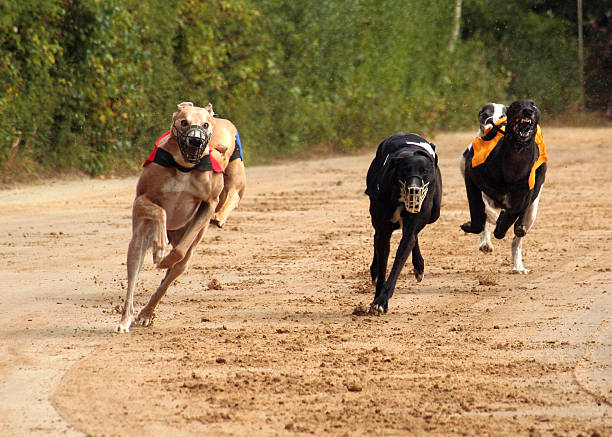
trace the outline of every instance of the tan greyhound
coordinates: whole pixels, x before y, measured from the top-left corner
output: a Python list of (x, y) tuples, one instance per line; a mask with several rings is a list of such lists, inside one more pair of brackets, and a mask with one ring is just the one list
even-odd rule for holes
[[(152, 321), (155, 308), (173, 281), (184, 272), (194, 249), (207, 229), (217, 209), (225, 215), (220, 216), (222, 226), (230, 211), (238, 204), (245, 186), (244, 167), (241, 159), (230, 160), (234, 153), (236, 129), (230, 121), (213, 118), (214, 113), (210, 104), (205, 108), (195, 107), (190, 101), (178, 104), (178, 110), (173, 115), (171, 129), (158, 140), (154, 151), (146, 162), (137, 184), (132, 217), (132, 236), (127, 253), (128, 287), (121, 319), (117, 328), (117, 332), (128, 332), (134, 318), (133, 296), (135, 287), (147, 250), (151, 247), (153, 251), (153, 262), (160, 268), (167, 269), (165, 276), (146, 306), (139, 312), (136, 322), (147, 327)], [(228, 192), (224, 197), (234, 203), (231, 208), (219, 204), (219, 198), (223, 191)], [(224, 177), (223, 171), (225, 167), (232, 172)], [(173, 247), (167, 254), (169, 244)]]

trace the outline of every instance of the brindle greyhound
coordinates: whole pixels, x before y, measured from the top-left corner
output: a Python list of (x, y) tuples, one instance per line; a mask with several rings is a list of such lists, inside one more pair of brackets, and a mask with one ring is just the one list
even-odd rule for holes
[[(174, 113), (170, 131), (159, 139), (155, 150), (146, 163), (137, 184), (132, 217), (132, 236), (127, 253), (128, 287), (121, 319), (117, 328), (117, 332), (128, 332), (134, 318), (133, 295), (138, 276), (147, 250), (152, 246), (154, 263), (161, 269), (167, 269), (165, 277), (147, 304), (139, 313), (135, 321), (147, 327), (152, 321), (155, 308), (173, 281), (184, 272), (194, 249), (207, 229), (216, 212), (225, 211), (220, 219), (225, 220), (232, 208), (219, 207), (219, 198), (225, 188), (225, 199), (235, 207), (237, 203), (234, 198), (243, 192), (245, 181), (242, 160), (229, 160), (234, 151), (236, 129), (228, 120), (215, 119), (211, 104), (205, 108), (195, 107), (190, 101), (178, 104), (178, 111)], [(225, 182), (223, 172), (225, 166), (228, 170)], [(169, 244), (173, 247), (167, 254)]]

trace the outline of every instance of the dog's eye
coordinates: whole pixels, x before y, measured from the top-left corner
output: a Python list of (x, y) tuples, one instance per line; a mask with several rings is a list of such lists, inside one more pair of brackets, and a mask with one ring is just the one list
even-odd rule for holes
[(204, 129), (208, 129), (209, 125), (210, 124), (206, 122), (202, 124), (202, 126)]
[(186, 120), (181, 120), (181, 126), (185, 127), (185, 126), (189, 125), (188, 124)]

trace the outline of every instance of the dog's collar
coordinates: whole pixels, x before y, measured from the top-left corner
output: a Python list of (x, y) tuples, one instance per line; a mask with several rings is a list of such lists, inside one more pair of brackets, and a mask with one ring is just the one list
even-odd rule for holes
[(194, 167), (186, 167), (182, 166), (176, 162), (171, 153), (163, 149), (158, 148), (154, 158), (152, 162), (167, 168), (175, 168), (180, 171), (186, 173), (191, 171), (196, 170), (204, 172), (213, 170), (213, 166), (210, 155), (206, 154), (201, 159)]

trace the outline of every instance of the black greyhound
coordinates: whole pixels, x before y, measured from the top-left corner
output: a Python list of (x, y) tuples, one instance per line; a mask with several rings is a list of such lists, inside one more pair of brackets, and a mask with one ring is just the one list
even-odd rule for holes
[[(496, 220), (494, 236), (502, 240), (513, 223), (515, 236), (512, 246), (514, 270), (520, 273), (528, 273), (522, 263), (521, 240), (534, 223), (547, 168), (545, 146), (538, 126), (540, 111), (535, 102), (528, 100), (520, 100), (512, 103), (507, 111), (507, 123), (494, 126), (485, 136), (476, 139), (464, 154), (462, 161), (471, 221), (464, 223), (460, 228), (466, 232), (479, 234), (483, 231), (487, 217), (483, 196), (501, 211)], [(497, 141), (488, 153), (478, 153), (478, 146), (483, 141)], [(486, 147), (480, 150), (490, 150)]]
[[(372, 280), (376, 285), (376, 294), (370, 310), (379, 313), (388, 311), (388, 300), (392, 297), (398, 277), (411, 251), (415, 277), (420, 283), (424, 272), (424, 261), (420, 252), (418, 241), (418, 234), (427, 224), (435, 222), (439, 218), (442, 192), (442, 183), (435, 146), (416, 134), (398, 133), (387, 138), (379, 145), (375, 156), (369, 168), (366, 181), (367, 185), (366, 193), (370, 199), (370, 215), (375, 232), (374, 239), (374, 255), (370, 270)], [(385, 281), (390, 248), (390, 240), (392, 233), (402, 227), (402, 236), (389, 278)]]

